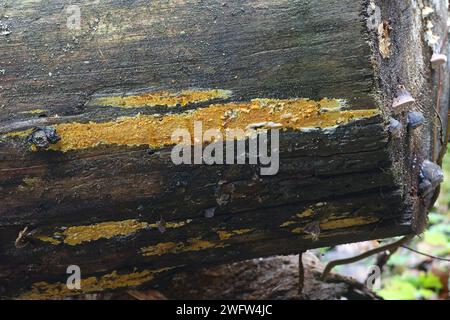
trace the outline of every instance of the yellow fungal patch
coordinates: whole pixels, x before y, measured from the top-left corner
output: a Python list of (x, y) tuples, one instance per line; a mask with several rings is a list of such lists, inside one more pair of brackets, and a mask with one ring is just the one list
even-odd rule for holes
[(42, 183), (42, 179), (38, 177), (27, 177), (23, 179), (23, 181), (26, 185), (30, 186), (34, 186), (39, 184)]
[(143, 248), (140, 250), (143, 256), (153, 256), (157, 255), (157, 256), (170, 253), (176, 253), (183, 248), (183, 243), (167, 242), (163, 243), (160, 243), (156, 245)]
[(66, 283), (54, 283), (40, 282), (33, 284), (31, 291), (22, 295), (17, 299), (28, 300), (39, 300), (55, 298), (59, 298), (72, 295), (99, 292), (104, 290), (108, 290), (126, 287), (132, 287), (141, 285), (154, 279), (155, 274), (167, 271), (174, 268), (161, 268), (163, 269), (151, 270), (145, 270), (141, 272), (137, 272), (128, 274), (119, 274), (115, 271), (99, 278), (95, 277), (91, 277), (81, 280), (81, 290), (77, 291), (71, 290), (68, 289)]
[(283, 223), (279, 226), (281, 227), (284, 228), (282, 227), (287, 227), (296, 223), (295, 221), (287, 221)]
[[(178, 129), (187, 129), (193, 138), (194, 122), (198, 121), (202, 123), (203, 131), (210, 129), (219, 129), (225, 138), (227, 130), (236, 129), (243, 131), (249, 126), (262, 123), (273, 122), (285, 129), (325, 128), (347, 123), (355, 119), (371, 117), (378, 114), (378, 110), (341, 110), (337, 108), (326, 112), (320, 112), (322, 104), (339, 106), (342, 101), (325, 99), (317, 102), (306, 99), (289, 99), (285, 100), (269, 99), (256, 99), (249, 102), (237, 103), (215, 104), (189, 112), (178, 114), (170, 114), (162, 117), (149, 115), (138, 115), (134, 117), (123, 117), (114, 121), (99, 123), (92, 122), (86, 123), (68, 123), (55, 125), (56, 130), (61, 139), (57, 144), (51, 145), (50, 149), (62, 151), (76, 150), (90, 148), (105, 144), (134, 146), (145, 145), (155, 148), (176, 144), (172, 139), (172, 133)], [(27, 136), (29, 132), (14, 132), (6, 135), (20, 137)], [(246, 135), (242, 131), (229, 139), (245, 139)]]
[[(381, 219), (376, 217), (370, 217), (366, 216), (364, 217), (356, 217), (332, 220), (320, 223), (320, 228), (322, 231), (338, 229), (352, 227), (367, 225), (378, 222)], [(300, 234), (304, 232), (304, 227), (299, 227), (290, 231), (296, 234)]]
[(15, 138), (13, 137), (25, 138), (29, 136), (32, 133), (33, 129), (28, 129), (28, 130), (13, 132), (6, 133), (4, 136), (6, 137), (10, 137)]
[(194, 238), (188, 240), (188, 244), (184, 247), (183, 251), (185, 252), (194, 251), (198, 251), (207, 249), (212, 248), (217, 248), (225, 246), (221, 244), (217, 244), (206, 240), (202, 240), (201, 238)]
[(296, 217), (299, 218), (304, 218), (309, 217), (313, 215), (314, 215), (314, 211), (311, 209), (306, 209), (306, 210), (300, 213), (296, 214)]
[(39, 235), (35, 237), (36, 239), (41, 241), (50, 243), (54, 245), (58, 245), (62, 242), (61, 241), (56, 239), (52, 237), (41, 235)]
[(320, 226), (321, 230), (328, 230), (344, 228), (356, 226), (359, 226), (371, 224), (379, 221), (381, 219), (377, 217), (363, 216), (365, 217), (356, 217), (341, 219), (332, 220), (325, 222), (321, 223)]
[(217, 233), (219, 237), (220, 240), (227, 240), (237, 235), (241, 235), (249, 233), (253, 231), (253, 229), (240, 229), (238, 230), (229, 231), (221, 230), (217, 231)]
[(305, 228), (297, 227), (299, 228), (296, 228), (290, 231), (293, 233), (298, 234), (303, 233), (303, 229)]
[[(103, 238), (108, 239), (118, 236), (123, 236), (130, 235), (146, 228), (158, 228), (158, 223), (151, 224), (144, 222), (140, 222), (136, 220), (126, 220), (124, 221), (104, 222), (92, 225), (82, 226), (76, 226), (70, 227), (61, 232), (56, 232), (52, 237), (45, 235), (39, 235), (35, 236), (35, 239), (57, 245), (61, 243), (74, 246), (87, 242), (98, 240)], [(166, 222), (165, 227), (167, 229), (173, 229), (182, 227), (192, 222), (191, 218), (186, 220), (178, 222)]]
[(135, 220), (124, 220), (126, 221), (106, 222), (85, 226), (76, 226), (70, 227), (63, 231), (62, 234), (64, 238), (64, 243), (70, 245), (78, 245), (84, 242), (89, 242), (104, 238), (109, 239), (116, 236), (123, 236), (132, 234), (148, 227), (148, 223)]
[[(295, 220), (292, 220), (286, 221), (280, 225), (281, 228), (288, 227), (297, 223), (296, 219), (300, 219), (310, 217), (314, 215), (314, 211), (311, 209), (309, 208), (299, 213), (292, 217), (291, 218)], [(301, 233), (299, 232), (294, 232), (297, 233)], [(295, 228), (294, 230), (296, 230)]]
[[(166, 222), (165, 224), (165, 228), (168, 229), (172, 229), (182, 227), (192, 222), (192, 219), (186, 219), (188, 220), (177, 222)], [(156, 228), (158, 228), (159, 224), (157, 223), (153, 224), (150, 224), (149, 227)]]
[(22, 114), (29, 114), (33, 115), (36, 114), (40, 114), (46, 112), (46, 110), (42, 109), (34, 109), (32, 110), (19, 112)]
[(110, 96), (97, 98), (91, 101), (88, 105), (95, 106), (106, 106), (126, 108), (151, 107), (160, 106), (174, 107), (178, 105), (185, 107), (190, 104), (205, 102), (218, 99), (227, 99), (231, 97), (232, 93), (227, 90), (214, 89), (212, 90), (184, 90), (178, 93), (173, 93), (165, 91), (147, 93), (138, 95), (120, 96)]
[(179, 243), (171, 242), (159, 243), (159, 244), (142, 248), (140, 251), (143, 256), (158, 256), (166, 254), (175, 254), (183, 252), (199, 251), (208, 249), (213, 248), (222, 248), (228, 246), (220, 243), (216, 243), (198, 238), (188, 239), (186, 242), (177, 242)]

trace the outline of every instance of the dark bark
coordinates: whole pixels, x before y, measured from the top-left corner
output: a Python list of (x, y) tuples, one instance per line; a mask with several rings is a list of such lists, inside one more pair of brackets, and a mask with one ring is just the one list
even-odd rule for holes
[[(431, 50), (423, 33), (429, 19), (434, 23), (434, 34), (444, 35), (448, 8), (435, 7), (432, 15), (424, 18), (414, 1), (374, 1), (382, 16), (372, 15), (368, 1), (213, 1), (109, 1), (81, 4), (81, 30), (68, 30), (63, 2), (0, 1), (1, 36), (0, 41), (0, 106), (0, 294), (5, 297), (46, 298), (77, 294), (65, 289), (66, 267), (75, 264), (82, 268), (84, 293), (157, 284), (182, 269), (282, 254), (293, 254), (315, 247), (422, 232), (428, 204), (418, 194), (420, 164), (427, 158), (435, 162), (443, 146), (438, 137), (446, 132), (448, 96), (448, 74), (430, 69)], [(245, 126), (258, 122), (282, 122), (280, 138), (280, 170), (276, 176), (260, 176), (260, 165), (174, 165), (170, 157), (173, 145), (169, 141), (172, 128), (192, 125), (194, 120), (210, 121), (225, 130), (230, 123)], [(398, 85), (404, 85), (417, 102), (407, 110), (400, 111), (391, 109)], [(382, 58), (378, 27), (385, 20), (390, 26), (390, 58)], [(417, 130), (406, 129), (407, 113), (412, 110), (424, 112), (426, 123)], [(389, 117), (402, 121), (405, 128), (397, 138), (389, 134)], [(441, 115), (442, 129), (435, 112)]]
[(269, 258), (239, 262), (234, 264), (188, 271), (180, 273), (168, 282), (161, 284), (158, 290), (164, 293), (170, 299), (197, 299), (202, 300), (214, 298), (219, 299), (244, 299), (248, 300), (263, 299), (271, 299), (284, 300), (289, 299), (312, 300), (338, 300), (342, 299), (355, 300), (377, 300), (382, 299), (364, 285), (351, 278), (337, 274), (331, 274), (328, 281), (321, 281), (320, 277), (324, 267), (317, 257), (308, 252), (303, 254), (304, 276), (304, 286), (302, 295), (298, 293), (298, 256), (273, 257)]

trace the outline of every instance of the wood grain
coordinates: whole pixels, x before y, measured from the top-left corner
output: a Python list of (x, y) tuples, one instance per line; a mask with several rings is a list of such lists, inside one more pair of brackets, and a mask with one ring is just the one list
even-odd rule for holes
[[(238, 1), (190, 0), (150, 1), (136, 0), (78, 1), (81, 11), (81, 30), (69, 30), (66, 24), (68, 15), (65, 1), (2, 0), (0, 8), (0, 296), (38, 299), (80, 294), (65, 287), (67, 265), (80, 265), (83, 276), (83, 293), (156, 285), (180, 270), (274, 255), (297, 253), (311, 248), (423, 232), (428, 208), (418, 192), (421, 163), (446, 146), (432, 139), (438, 131), (435, 107), (438, 95), (440, 117), (448, 112), (448, 74), (440, 78), (442, 90), (437, 92), (438, 79), (429, 62), (432, 52), (421, 32), (431, 18), (437, 35), (446, 28), (448, 13), (442, 5), (429, 17), (423, 17), (417, 1), (259, 0)], [(261, 176), (261, 165), (173, 165), (170, 134), (177, 125), (190, 129), (196, 119), (221, 130), (264, 122), (280, 125), (280, 170), (276, 176)], [(36, 127), (54, 129), (61, 139), (45, 148), (38, 148), (28, 139)], [(378, 28), (369, 27), (370, 20), (391, 24), (389, 58), (380, 55)], [(400, 113), (390, 109), (399, 84), (405, 86), (417, 102)], [(427, 121), (418, 130), (406, 130), (408, 111), (422, 111)], [(389, 134), (389, 117), (394, 117), (406, 127), (397, 138)], [(371, 16), (372, 5), (379, 9), (380, 17)]]

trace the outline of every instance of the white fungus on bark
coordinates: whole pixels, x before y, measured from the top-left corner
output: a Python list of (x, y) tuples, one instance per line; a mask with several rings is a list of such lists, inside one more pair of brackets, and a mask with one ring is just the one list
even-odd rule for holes
[(430, 61), (432, 65), (433, 69), (435, 69), (444, 64), (447, 62), (447, 56), (443, 54), (438, 53), (434, 53)]
[(415, 100), (412, 96), (406, 89), (404, 86), (399, 86), (397, 93), (393, 101), (392, 105), (393, 109), (405, 108), (411, 106), (415, 101)]

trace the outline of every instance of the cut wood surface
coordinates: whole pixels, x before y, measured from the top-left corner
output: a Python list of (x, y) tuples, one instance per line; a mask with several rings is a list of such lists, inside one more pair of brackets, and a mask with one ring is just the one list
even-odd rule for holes
[[(207, 1), (79, 1), (81, 29), (68, 28), (67, 21), (73, 12), (64, 1), (0, 1), (0, 297), (38, 299), (154, 285), (183, 269), (274, 255), (297, 253), (311, 248), (422, 232), (432, 200), (421, 192), (421, 166), (426, 159), (439, 164), (439, 156), (446, 147), (449, 75), (443, 66), (431, 67), (432, 52), (447, 53), (446, 39), (448, 14), (445, 0), (427, 1), (297, 0)], [(173, 130), (184, 128), (194, 133), (194, 123), (201, 122), (204, 129), (217, 129), (224, 134), (229, 129), (259, 126), (261, 131), (280, 128), (279, 173), (272, 176), (261, 175), (261, 165), (175, 165), (171, 158)], [(68, 265), (79, 265), (82, 272), (82, 291), (71, 291), (65, 286)], [(402, 87), (416, 101), (405, 108), (391, 108)], [(411, 111), (421, 111), (425, 120), (416, 129), (406, 123)], [(403, 124), (403, 131), (392, 131), (391, 117)], [(434, 183), (428, 192), (438, 193)]]

